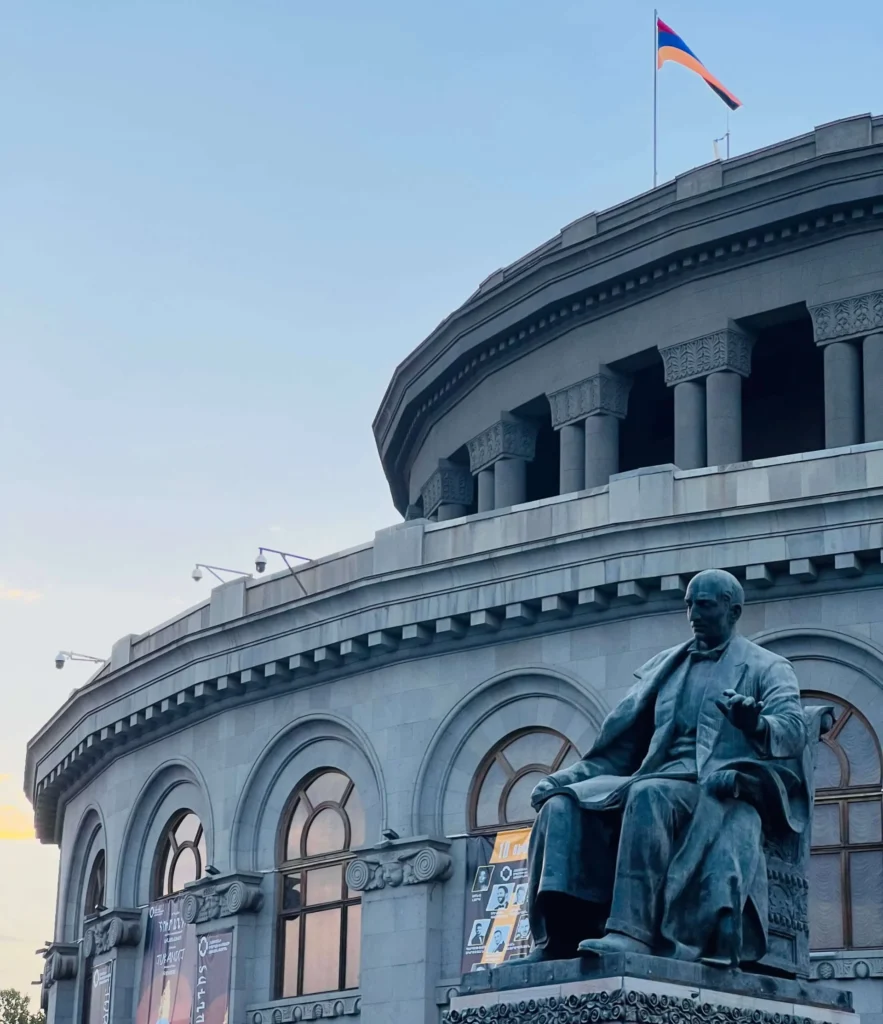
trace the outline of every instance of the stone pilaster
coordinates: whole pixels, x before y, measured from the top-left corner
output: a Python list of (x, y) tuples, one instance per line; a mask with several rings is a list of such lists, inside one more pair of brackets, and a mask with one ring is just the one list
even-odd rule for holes
[[(480, 474), (492, 468), (494, 476), (493, 494), (494, 508), (508, 507), (526, 501), (526, 463), (534, 459), (536, 446), (537, 426), (503, 411), (500, 419), (470, 440), (467, 445), (470, 459), (470, 469), (473, 474)], [(489, 478), (485, 478), (482, 490), (485, 503), (490, 490)]]
[(474, 485), (472, 475), (467, 467), (447, 460), (439, 460), (438, 467), (420, 490), (424, 517), (429, 518), (436, 513), (439, 520), (450, 519), (465, 514), (472, 501)]
[(78, 983), (83, 973), (80, 969), (80, 952), (78, 944), (73, 944), (53, 942), (48, 946), (44, 955), (44, 965), (42, 977), (41, 1005), (47, 1015), (47, 1019), (56, 1024), (74, 1024), (77, 1019), (77, 994)]
[(675, 463), (682, 469), (698, 468), (707, 464), (718, 465), (742, 461), (741, 430), (741, 379), (750, 375), (753, 338), (732, 323), (724, 329), (679, 343), (660, 348), (667, 385), (675, 389)]
[(93, 973), (106, 968), (112, 972), (107, 1024), (127, 1024), (132, 1018), (137, 1000), (138, 968), (141, 951), (140, 947), (143, 931), (141, 909), (118, 908), (87, 920), (84, 927), (82, 953), (85, 969), (82, 983), (84, 1004), (95, 995), (86, 991), (92, 988)]
[(866, 336), (862, 344), (864, 400), (864, 442), (870, 442), (883, 440), (883, 385), (883, 330)]
[[(611, 476), (619, 470), (619, 421), (626, 417), (631, 380), (606, 368), (596, 374), (568, 387), (548, 395), (551, 411), (553, 428), (560, 432), (560, 494), (606, 484)], [(576, 455), (577, 447), (581, 442), (583, 450), (578, 462)]]

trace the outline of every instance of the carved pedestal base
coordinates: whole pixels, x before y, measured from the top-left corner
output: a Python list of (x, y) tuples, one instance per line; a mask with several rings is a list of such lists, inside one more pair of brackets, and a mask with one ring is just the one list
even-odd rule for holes
[(654, 957), (627, 954), (594, 958), (518, 965), (518, 961), (465, 976), (443, 1017), (444, 1024), (573, 1024), (580, 1022), (628, 1024), (860, 1024), (860, 1017), (852, 1011), (851, 993), (809, 982), (717, 969)]

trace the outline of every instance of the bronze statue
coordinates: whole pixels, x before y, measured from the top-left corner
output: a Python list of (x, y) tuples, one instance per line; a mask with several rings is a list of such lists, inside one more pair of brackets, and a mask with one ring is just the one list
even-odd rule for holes
[(695, 576), (686, 591), (686, 608), (694, 639), (657, 655), (637, 672), (638, 682), (606, 719), (591, 750), (581, 760), (539, 782), (531, 797), (538, 814), (531, 837), (529, 860), (529, 916), (536, 947), (530, 959), (541, 960), (619, 952), (635, 952), (736, 965), (760, 960), (767, 950), (768, 900), (764, 839), (791, 836), (808, 828), (811, 811), (811, 763), (798, 684), (790, 663), (734, 632), (744, 604), (743, 588), (732, 574), (710, 569)]

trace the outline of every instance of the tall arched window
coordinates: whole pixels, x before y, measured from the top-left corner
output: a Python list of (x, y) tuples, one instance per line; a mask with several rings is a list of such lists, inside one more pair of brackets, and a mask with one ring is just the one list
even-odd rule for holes
[(804, 695), (804, 704), (827, 704), (835, 707), (835, 723), (818, 747), (815, 775), (816, 792), (812, 831), (812, 850), (809, 875), (810, 944), (813, 949), (826, 950), (883, 946), (883, 822), (881, 796), (881, 748), (876, 734), (864, 717), (846, 701), (816, 692)]
[(157, 852), (154, 883), (154, 898), (166, 897), (181, 891), (187, 883), (195, 881), (204, 876), (206, 863), (206, 844), (204, 831), (198, 815), (189, 810), (182, 810), (175, 815), (168, 824)]
[(100, 850), (93, 861), (86, 887), (83, 914), (84, 918), (89, 918), (105, 909), (106, 866), (105, 851)]
[(535, 814), (530, 804), (530, 794), (538, 782), (545, 776), (579, 759), (579, 753), (563, 735), (549, 728), (536, 728), (518, 731), (506, 737), (481, 762), (474, 778), (469, 799), (469, 827), (472, 832), (493, 831), (527, 825), (533, 821)]
[(294, 791), (280, 829), (278, 854), (280, 874), (277, 974), (277, 990), (280, 997), (356, 988), (359, 980), (361, 924), (360, 893), (348, 889), (345, 879), (346, 863), (353, 858), (350, 851), (364, 842), (365, 818), (362, 803), (352, 781), (340, 771), (327, 769), (309, 777)]

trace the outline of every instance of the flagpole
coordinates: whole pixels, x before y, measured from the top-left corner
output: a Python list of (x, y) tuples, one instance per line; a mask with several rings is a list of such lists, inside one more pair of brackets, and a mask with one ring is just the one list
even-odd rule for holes
[(657, 89), (658, 67), (658, 12), (654, 8), (653, 17), (653, 39), (654, 43), (653, 52), (654, 81), (653, 86), (653, 187), (657, 187)]

